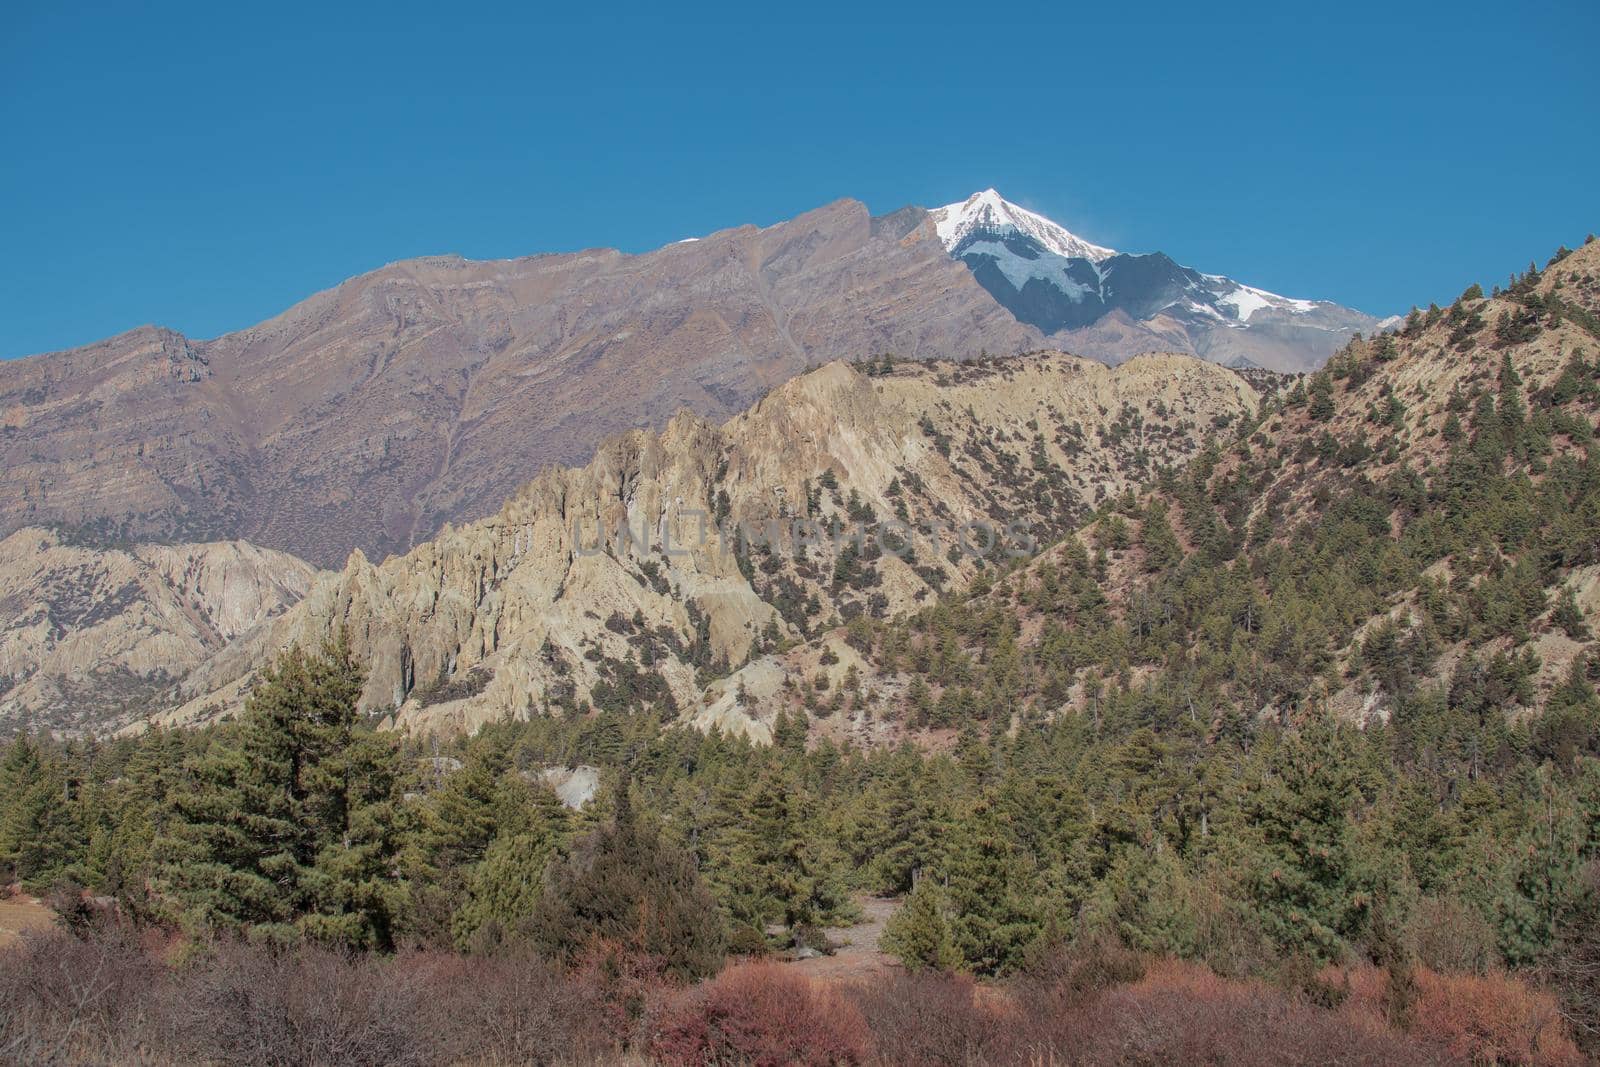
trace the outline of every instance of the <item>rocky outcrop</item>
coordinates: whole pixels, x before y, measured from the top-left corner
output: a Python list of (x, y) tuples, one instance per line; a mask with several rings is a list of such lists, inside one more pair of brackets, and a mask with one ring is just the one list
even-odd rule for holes
[(428, 539), (444, 524), (488, 516), (541, 465), (583, 463), (603, 437), (638, 427), (660, 427), (680, 407), (720, 421), (808, 367), (890, 351), (913, 358), (1006, 354), (1040, 346), (1040, 334), (1007, 314), (943, 248), (925, 212), (913, 209), (875, 220), (859, 202), (841, 201), (770, 228), (740, 227), (638, 256), (603, 250), (486, 263), (441, 256), (396, 263), (318, 294), (265, 323), (210, 341), (193, 341), (165, 329), (145, 328), (80, 349), (0, 363), (0, 536), (27, 525), (60, 525), (101, 541), (246, 539), (328, 565), (341, 563), (353, 548), (377, 560)]
[(311, 586), (317, 570), (296, 557), (240, 542), (99, 548), (75, 543), (54, 531), (28, 527), (0, 541), (0, 732), (41, 726), (69, 730), (113, 728), (149, 713), (172, 683), (234, 639), (298, 601)]
[(286, 646), (316, 641), (343, 626), (370, 671), (362, 705), (404, 727), (454, 730), (565, 706), (646, 707), (692, 718), (723, 697), (715, 682), (731, 668), (863, 612), (880, 615), (904, 612), (1005, 562), (1006, 553), (1061, 536), (1098, 502), (1191, 455), (1212, 429), (1254, 409), (1257, 392), (1237, 374), (1188, 356), (1147, 356), (1117, 368), (1057, 353), (969, 364), (827, 365), (783, 384), (749, 410), (720, 425), (683, 412), (659, 432), (637, 431), (610, 438), (585, 467), (545, 471), (485, 520), (444, 528), (434, 539), (380, 564), (354, 552), (341, 572), (323, 577), (297, 606), (229, 645), (182, 680), (167, 722), (200, 722), (238, 707), (260, 668)]

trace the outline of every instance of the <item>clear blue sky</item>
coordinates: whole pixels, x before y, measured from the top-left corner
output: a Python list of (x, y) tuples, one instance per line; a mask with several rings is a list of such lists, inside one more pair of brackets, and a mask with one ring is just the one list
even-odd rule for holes
[(0, 9), (0, 357), (77, 345), (152, 321), (204, 338), (249, 325), (322, 288), (391, 260), (435, 252), (497, 258), (609, 244), (633, 252), (740, 222), (771, 223), (844, 195), (862, 199), (877, 213), (913, 203), (934, 207), (988, 185), (1101, 244), (1152, 251), (1290, 295), (1330, 298), (1379, 314), (1454, 295), (1599, 229), (1600, 4), (1585, 0), (1544, 3), (1328, 3), (1299, 15), (1283, 4), (832, 4), (689, 6), (590, 6), (597, 14), (544, 15), (537, 4), (204, 4), (107, 7), (11, 0)]

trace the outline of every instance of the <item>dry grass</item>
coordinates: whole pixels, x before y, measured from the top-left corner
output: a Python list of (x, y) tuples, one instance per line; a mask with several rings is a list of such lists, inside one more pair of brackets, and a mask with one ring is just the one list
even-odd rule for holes
[(50, 928), (54, 922), (54, 914), (41, 901), (26, 895), (0, 896), (0, 950), (15, 944), (24, 933), (41, 932)]

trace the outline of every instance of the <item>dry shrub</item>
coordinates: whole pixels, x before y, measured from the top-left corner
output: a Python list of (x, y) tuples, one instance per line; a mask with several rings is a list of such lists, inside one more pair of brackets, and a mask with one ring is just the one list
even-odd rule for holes
[(1151, 963), (1145, 977), (1134, 984), (1104, 992), (1048, 1024), (1048, 1031), (1033, 1041), (1058, 1061), (1077, 1063), (1204, 1063), (1223, 1067), (1280, 1064), (1424, 1064), (1445, 1061), (1428, 1047), (1380, 1029), (1352, 1025), (1342, 1015), (1290, 997), (1260, 982), (1223, 979), (1201, 965), (1168, 959)]
[(1012, 984), (1012, 993), (1022, 1011), (1029, 1016), (1051, 1016), (1074, 1008), (1096, 993), (1139, 980), (1144, 973), (1144, 960), (1113, 935), (1101, 932), (1069, 941), (1045, 941), (1031, 950), (1021, 973)]
[(112, 929), (76, 938), (57, 931), (29, 937), (0, 956), (0, 1063), (503, 1064), (616, 1063), (631, 1049), (648, 1048), (661, 1064), (944, 1065), (1057, 1063), (1360, 1064), (1471, 1062), (1561, 1067), (1582, 1062), (1552, 996), (1503, 974), (1442, 976), (1420, 966), (1413, 971), (1409, 1035), (1395, 1029), (1389, 972), (1369, 965), (1310, 974), (1320, 986), (1346, 991), (1338, 1004), (1257, 981), (1222, 978), (1201, 964), (1135, 956), (1113, 940), (1090, 940), (1034, 956), (1028, 971), (1004, 990), (963, 977), (895, 974), (841, 993), (778, 963), (746, 962), (691, 990), (667, 985), (657, 964), (602, 947), (563, 971), (523, 948), (484, 958), (424, 952), (383, 959), (310, 948), (288, 953), (240, 943), (217, 943), (170, 967), (159, 959), (161, 946)]
[(488, 957), (462, 957), (446, 953), (397, 958), (392, 967), (426, 971), (435, 994), (427, 1008), (429, 1030), (449, 1035), (441, 1057), (450, 1061), (529, 1064), (608, 1062), (619, 1050), (630, 1026), (627, 999), (632, 978), (623, 967), (608, 971), (596, 964), (566, 974), (523, 946), (511, 951)]
[(229, 945), (181, 974), (189, 1006), (180, 1034), (185, 1055), (229, 1062), (304, 1064), (431, 1064), (451, 1062), (541, 1064), (611, 1062), (621, 1049), (635, 1019), (641, 1018), (658, 968), (614, 954), (592, 953), (571, 971), (563, 971), (525, 947), (494, 956), (466, 957), (450, 953), (410, 953), (392, 959), (353, 957), (315, 948), (278, 956), (251, 946)]
[(375, 957), (352, 957), (324, 949), (309, 948), (282, 954), (245, 943), (220, 943), (173, 974), (168, 1006), (175, 1043), (184, 1055), (197, 1060), (260, 1064), (427, 1064), (439, 1062), (443, 1035), (419, 1025), (433, 999), (435, 985), (426, 969), (395, 967)]
[(971, 977), (924, 972), (912, 974), (900, 972), (850, 988), (849, 995), (861, 1012), (875, 1040), (878, 1062), (887, 1065), (921, 1065), (958, 1067), (1003, 1062), (1009, 1058), (1010, 1038), (1014, 1032), (1015, 1012), (994, 996), (984, 997)]
[(1479, 910), (1454, 897), (1427, 897), (1419, 901), (1410, 919), (1409, 930), (1418, 961), (1435, 972), (1483, 974), (1499, 959), (1495, 931)]
[(651, 988), (625, 961), (607, 959), (565, 974), (529, 953), (486, 958), (420, 952), (394, 957), (352, 956), (313, 947), (284, 953), (235, 941), (201, 948), (176, 967), (161, 963), (159, 938), (145, 945), (116, 933), (77, 938), (53, 931), (0, 954), (0, 1063), (226, 1063), (320, 1065), (475, 1063), (568, 1064), (614, 1062)]
[(136, 1062), (135, 1050), (151, 1032), (150, 1001), (160, 979), (160, 965), (147, 956), (135, 942), (121, 937), (82, 940), (58, 931), (26, 935), (0, 957), (0, 1063)]
[(663, 1065), (689, 1067), (712, 1063), (748, 1064), (752, 1067), (819, 1067), (865, 1063), (871, 1054), (871, 1037), (858, 1009), (834, 990), (815, 983), (775, 962), (751, 962), (733, 966), (715, 978), (681, 995), (661, 1012), (648, 1043), (652, 1053)]
[(1415, 1006), (1411, 1031), (1414, 1036), (1438, 1045), (1458, 1057), (1484, 1063), (1546, 1065), (1582, 1064), (1585, 1060), (1569, 1036), (1554, 997), (1506, 975), (1442, 975), (1419, 969), (1417, 979), (1420, 995)]

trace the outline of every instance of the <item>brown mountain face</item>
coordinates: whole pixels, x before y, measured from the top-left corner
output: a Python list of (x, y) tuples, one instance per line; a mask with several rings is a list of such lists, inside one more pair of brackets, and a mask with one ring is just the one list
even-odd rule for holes
[(264, 324), (210, 341), (192, 341), (166, 329), (143, 328), (85, 348), (0, 363), (0, 535), (31, 525), (62, 525), (95, 540), (211, 540), (240, 537), (326, 564), (340, 562), (355, 547), (378, 559), (423, 541), (444, 523), (486, 516), (542, 466), (583, 462), (606, 435), (665, 422), (680, 407), (721, 420), (811, 365), (891, 351), (917, 359), (1013, 353), (1040, 345), (1038, 332), (1015, 321), (945, 252), (924, 212), (913, 208), (874, 220), (860, 202), (841, 201), (770, 228), (740, 227), (636, 257), (605, 250), (484, 263), (445, 257), (399, 262), (316, 295)]
[(295, 557), (240, 542), (206, 544), (138, 545), (107, 549), (77, 544), (53, 531), (27, 527), (0, 541), (0, 735), (20, 728), (107, 729), (149, 713), (153, 700), (176, 680), (227, 643), (299, 600), (311, 586), (317, 570)]
[(183, 680), (168, 722), (201, 722), (238, 707), (259, 669), (288, 645), (315, 643), (343, 626), (369, 672), (363, 706), (407, 727), (455, 729), (567, 707), (652, 708), (669, 717), (742, 723), (723, 678), (731, 669), (856, 617), (903, 613), (1009, 564), (1007, 552), (1065, 536), (1093, 505), (1194, 454), (1210, 432), (1254, 411), (1259, 394), (1235, 372), (1185, 356), (1141, 356), (1115, 369), (1077, 357), (1042, 353), (973, 363), (906, 363), (863, 370), (837, 361), (793, 379), (722, 426), (685, 412), (660, 432), (636, 431), (608, 440), (586, 467), (544, 472), (489, 518), (457, 527), (379, 565), (356, 552), (340, 574), (325, 576), (297, 606), (234, 642)]

